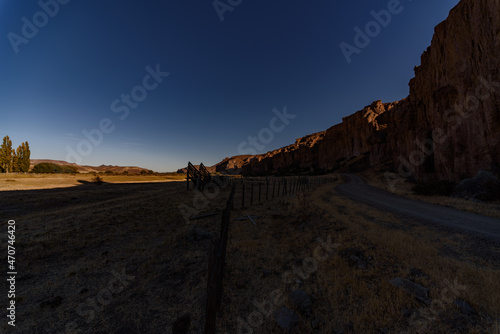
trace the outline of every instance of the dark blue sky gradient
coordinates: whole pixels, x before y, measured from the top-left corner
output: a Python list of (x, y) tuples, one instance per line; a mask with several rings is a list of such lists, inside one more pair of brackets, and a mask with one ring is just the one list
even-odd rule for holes
[[(213, 165), (227, 156), (237, 155), (239, 144), (269, 125), (275, 108), (297, 115), (260, 153), (293, 143), (297, 137), (324, 130), (378, 98), (388, 103), (408, 96), (408, 82), (413, 76), (413, 67), (420, 64), (420, 56), (430, 43), (435, 25), (445, 19), (457, 0), (402, 0), (403, 9), (360, 54), (353, 54), (351, 64), (347, 63), (339, 46), (340, 42), (353, 43), (355, 25), (362, 28), (371, 20), (370, 11), (386, 9), (389, 1), (264, 1), (244, 1), (220, 21), (211, 1), (192, 0), (180, 1), (72, 1), (59, 7), (59, 12), (15, 53), (7, 34), (11, 32), (22, 36), (23, 16), (33, 22), (33, 15), (42, 9), (35, 1), (0, 1), (0, 136), (9, 135), (16, 146), (25, 140), (29, 141), (33, 158), (67, 160), (67, 145), (74, 149), (85, 138), (81, 131), (96, 129), (102, 119), (109, 118), (115, 130), (103, 135), (102, 142), (91, 147), (92, 152), (82, 157), (82, 164), (95, 165), (106, 164), (137, 165), (159, 171), (174, 171), (190, 162)], [(111, 103), (143, 82), (147, 65), (154, 69), (158, 63), (162, 71), (171, 73), (122, 121), (111, 109)]]

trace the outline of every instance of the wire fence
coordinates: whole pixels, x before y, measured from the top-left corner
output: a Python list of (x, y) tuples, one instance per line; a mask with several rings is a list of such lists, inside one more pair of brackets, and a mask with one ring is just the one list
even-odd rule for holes
[(225, 207), (222, 212), (220, 235), (216, 242), (211, 244), (209, 252), (209, 260), (208, 264), (205, 315), (205, 323), (204, 334), (215, 334), (216, 330), (217, 314), (221, 307), (221, 303), (223, 292), (223, 281), (226, 252), (230, 222), (231, 211), (236, 207), (244, 209), (249, 206), (260, 204), (282, 196), (292, 195), (315, 188), (324, 184), (335, 182), (337, 178), (322, 176), (313, 177), (305, 176), (250, 178), (246, 178), (230, 176), (215, 176), (212, 181), (218, 185), (231, 186), (230, 194)]

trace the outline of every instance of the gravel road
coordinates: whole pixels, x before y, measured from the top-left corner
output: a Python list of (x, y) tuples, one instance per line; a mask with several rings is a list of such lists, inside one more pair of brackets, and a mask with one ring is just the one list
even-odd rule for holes
[(431, 223), (440, 225), (474, 234), (481, 237), (485, 237), (496, 242), (500, 242), (500, 220), (495, 218), (488, 217), (437, 205), (410, 199), (395, 195), (386, 191), (368, 185), (358, 176), (350, 174), (342, 174), (345, 183), (336, 187), (337, 192), (350, 198), (381, 209)]

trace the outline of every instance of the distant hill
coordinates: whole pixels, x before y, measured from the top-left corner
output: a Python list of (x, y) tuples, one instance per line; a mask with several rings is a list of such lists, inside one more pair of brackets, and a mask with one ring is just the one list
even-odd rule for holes
[(36, 165), (40, 163), (50, 163), (65, 166), (73, 166), (77, 167), (80, 173), (96, 173), (110, 171), (116, 173), (122, 173), (126, 171), (130, 174), (139, 174), (143, 171), (148, 171), (148, 169), (132, 166), (134, 167), (128, 166), (121, 166), (103, 165), (95, 167), (96, 166), (89, 166), (85, 165), (81, 166), (74, 163), (70, 163), (65, 161), (45, 159), (30, 159), (30, 171)]

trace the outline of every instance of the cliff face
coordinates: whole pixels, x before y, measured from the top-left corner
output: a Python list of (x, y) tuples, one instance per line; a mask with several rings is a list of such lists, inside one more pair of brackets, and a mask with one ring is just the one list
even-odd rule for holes
[[(431, 46), (422, 54), (421, 65), (415, 69), (415, 77), (410, 83), (410, 94), (409, 99), (415, 107), (417, 135), (433, 137), (435, 150), (432, 159), (432, 173), (440, 179), (457, 179), (462, 177), (475, 175), (479, 169), (498, 170), (500, 165), (500, 81), (499, 73), (500, 65), (500, 0), (479, 1), (463, 0), (451, 11), (448, 19), (436, 27)], [(402, 133), (396, 133), (400, 138)]]
[(397, 171), (404, 177), (412, 176), (417, 179), (435, 178), (443, 180), (457, 180), (475, 175), (481, 168), (499, 173), (500, 169), (500, 0), (479, 1), (475, 0), (463, 0), (451, 11), (447, 20), (437, 26), (431, 45), (422, 55), (421, 65), (415, 68), (415, 78), (410, 81), (410, 96), (402, 101), (384, 104), (377, 101), (352, 115), (344, 118), (342, 123), (334, 126), (325, 131), (297, 139), (296, 144), (262, 155), (248, 157), (241, 167), (244, 174), (268, 174), (278, 172), (320, 171), (327, 170), (360, 170), (366, 168)]

